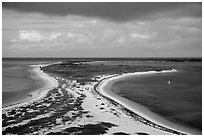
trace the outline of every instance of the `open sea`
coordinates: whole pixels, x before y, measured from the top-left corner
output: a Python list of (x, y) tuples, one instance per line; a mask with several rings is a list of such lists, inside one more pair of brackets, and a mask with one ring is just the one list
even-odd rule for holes
[(52, 63), (61, 61), (70, 60), (79, 60), (100, 61), (108, 61), (102, 63), (111, 64), (138, 65), (139, 66), (169, 66), (179, 71), (176, 72), (159, 74), (141, 75), (129, 77), (124, 80), (114, 83), (112, 88), (114, 92), (121, 96), (130, 100), (138, 103), (146, 107), (153, 112), (156, 113), (169, 120), (177, 123), (190, 126), (197, 129), (202, 130), (202, 62), (201, 58), (156, 58), (129, 58), (116, 58), (112, 59), (108, 58), (96, 58), (98, 59), (90, 58), (77, 58), (67, 59), (45, 58), (41, 59), (37, 58), (22, 58), (18, 59), (14, 58), (2, 58), (2, 105), (5, 106), (14, 103), (27, 97), (31, 92), (36, 90), (42, 87), (44, 83), (36, 76), (29, 65), (42, 64)]

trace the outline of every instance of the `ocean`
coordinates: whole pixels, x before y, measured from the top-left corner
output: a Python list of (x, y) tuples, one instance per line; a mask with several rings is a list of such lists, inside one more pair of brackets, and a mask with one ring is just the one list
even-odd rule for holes
[(140, 75), (128, 77), (125, 79), (117, 82), (113, 84), (112, 91), (119, 95), (132, 101), (140, 104), (146, 107), (153, 112), (169, 120), (177, 123), (181, 125), (190, 127), (195, 128), (201, 131), (202, 129), (202, 62), (197, 62), (183, 61), (179, 62), (171, 61), (154, 61), (146, 62), (131, 62), (132, 65), (147, 65), (166, 66), (170, 66), (178, 71), (177, 72), (157, 74)]

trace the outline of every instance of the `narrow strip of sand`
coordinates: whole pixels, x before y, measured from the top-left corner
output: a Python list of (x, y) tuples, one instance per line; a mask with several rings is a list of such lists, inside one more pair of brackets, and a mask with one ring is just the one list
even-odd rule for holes
[(49, 91), (57, 87), (58, 85), (58, 81), (52, 77), (45, 73), (43, 73), (43, 72), (40, 68), (51, 64), (45, 64), (41, 65), (29, 65), (33, 67), (33, 72), (35, 72), (36, 76), (37, 77), (45, 82), (44, 86), (43, 87), (32, 92), (31, 92), (30, 96), (29, 96), (26, 98), (20, 101), (15, 103), (16, 104), (7, 105), (9, 106), (3, 106), (2, 110), (3, 112), (17, 107), (24, 106), (28, 104), (33, 103), (33, 102), (41, 99), (47, 95), (48, 91)]
[(139, 104), (122, 97), (112, 92), (111, 88), (113, 84), (114, 83), (116, 82), (124, 79), (131, 76), (144, 75), (162, 73), (167, 73), (174, 72), (178, 71), (173, 69), (171, 70), (166, 70), (158, 72), (157, 71), (139, 72), (122, 74), (117, 76), (105, 77), (107, 78), (102, 79), (96, 88), (100, 94), (101, 93), (104, 96), (110, 99), (115, 101), (123, 106), (129, 110), (142, 117), (158, 125), (174, 130), (178, 131), (182, 133), (189, 134), (201, 134), (200, 132), (187, 127), (182, 126), (167, 120), (157, 114), (154, 113), (145, 107)]

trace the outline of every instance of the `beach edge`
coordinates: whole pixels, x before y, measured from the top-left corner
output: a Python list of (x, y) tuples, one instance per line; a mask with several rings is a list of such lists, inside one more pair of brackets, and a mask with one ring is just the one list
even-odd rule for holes
[[(134, 102), (134, 103), (131, 101), (118, 95), (112, 91), (110, 87), (111, 87), (113, 83), (120, 80), (130, 76), (134, 76), (141, 75), (150, 74), (167, 73), (178, 72), (178, 70), (172, 69), (171, 70), (153, 71), (139, 72), (129, 73), (125, 73), (118, 75), (114, 75), (103, 77), (94, 88), (96, 91), (97, 92), (106, 98), (115, 102), (116, 103), (117, 103), (123, 107), (128, 111), (130, 111), (143, 118), (150, 122), (151, 124), (155, 124), (157, 128), (159, 126), (163, 128), (168, 131), (169, 130), (170, 130), (179, 134), (186, 134), (199, 135), (203, 133), (198, 131), (194, 131), (194, 130), (189, 128), (183, 127), (177, 124), (167, 120), (156, 114), (147, 109), (146, 107)], [(146, 113), (150, 113), (151, 114), (146, 114)], [(136, 105), (136, 107), (134, 106), (132, 105)], [(107, 87), (108, 85), (108, 89)]]
[[(41, 66), (42, 67), (48, 66), (53, 64), (39, 64), (37, 65), (29, 65), (34, 68), (31, 70), (36, 73), (36, 76), (40, 79), (45, 82), (44, 86), (39, 89), (35, 90), (30, 93), (30, 96), (29, 96), (22, 100), (5, 106), (2, 105), (2, 112), (15, 108), (16, 108), (26, 105), (30, 104), (38, 100), (40, 100), (46, 96), (49, 91), (59, 86), (57, 85), (59, 84), (57, 80), (53, 77), (52, 77), (46, 73), (45, 73), (41, 70)], [(54, 64), (56, 64), (55, 62)]]

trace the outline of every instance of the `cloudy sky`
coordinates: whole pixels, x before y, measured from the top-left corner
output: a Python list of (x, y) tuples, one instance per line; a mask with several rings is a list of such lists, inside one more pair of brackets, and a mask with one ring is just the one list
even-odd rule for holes
[(3, 3), (2, 17), (3, 23), (2, 36), (3, 34), (2, 51), (2, 56), (5, 57), (202, 57), (202, 7), (201, 3), (123, 3), (69, 3)]

